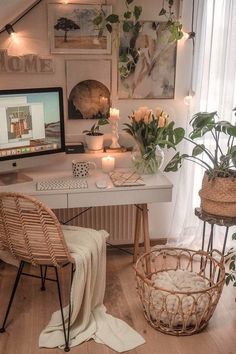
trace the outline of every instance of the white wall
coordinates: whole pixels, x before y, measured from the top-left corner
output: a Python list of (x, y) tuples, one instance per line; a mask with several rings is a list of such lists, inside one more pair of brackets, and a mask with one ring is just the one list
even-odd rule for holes
[[(112, 106), (120, 109), (121, 120), (120, 129), (122, 131), (122, 123), (126, 121), (128, 116), (134, 109), (140, 106), (148, 106), (152, 109), (159, 105), (170, 114), (171, 118), (176, 121), (176, 125), (186, 126), (187, 108), (182, 101), (188, 91), (190, 79), (191, 55), (191, 41), (181, 41), (178, 43), (177, 56), (176, 78), (175, 91), (175, 99), (155, 100), (118, 100), (116, 93), (117, 79), (116, 53), (113, 49), (113, 55), (96, 55), (96, 58), (112, 58)], [(35, 53), (42, 56), (50, 55), (47, 24), (47, 1), (43, 1), (38, 5), (19, 22), (14, 27), (17, 33), (18, 39), (17, 43), (13, 42), (7, 33), (0, 34), (0, 49), (7, 49), (10, 55), (17, 55)], [(34, 87), (62, 86), (66, 93), (65, 59), (94, 59), (95, 56), (83, 55), (66, 55), (59, 54), (54, 55), (55, 63), (55, 73), (51, 74), (30, 74), (0, 73), (0, 89)], [(178, 184), (178, 174), (169, 173), (168, 177), (174, 184), (174, 194), (173, 203), (150, 205), (150, 225), (151, 237), (163, 237), (167, 235), (172, 216), (173, 211), (176, 188)], [(76, 120), (68, 120), (66, 114), (66, 94), (64, 96), (65, 112), (65, 121), (66, 141), (76, 141), (83, 130), (92, 125), (86, 121)], [(162, 6), (162, 0), (136, 0), (137, 4), (143, 5), (143, 13), (142, 18), (145, 20), (156, 20), (159, 12)], [(191, 11), (191, 2), (186, 0), (180, 2), (180, 9), (185, 30), (190, 31)], [(115, 11), (119, 11), (122, 7), (123, 1), (119, 0), (112, 0), (106, 2), (113, 4)], [(91, 3), (95, 1), (77, 0), (76, 3)], [(172, 153), (166, 152), (166, 162)], [(105, 126), (105, 130), (109, 136), (109, 126)], [(0, 28), (6, 24), (1, 23)]]

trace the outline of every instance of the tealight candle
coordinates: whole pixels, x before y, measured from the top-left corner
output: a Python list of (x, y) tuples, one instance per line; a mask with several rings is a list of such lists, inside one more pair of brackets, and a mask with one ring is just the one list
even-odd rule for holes
[(114, 170), (115, 162), (115, 158), (110, 156), (107, 156), (102, 158), (102, 168), (103, 172), (107, 173), (112, 171)]

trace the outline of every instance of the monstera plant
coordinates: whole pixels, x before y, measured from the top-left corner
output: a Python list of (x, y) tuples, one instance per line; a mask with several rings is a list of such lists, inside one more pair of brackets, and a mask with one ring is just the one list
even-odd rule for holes
[[(165, 172), (172, 171), (177, 171), (184, 160), (189, 160), (199, 165), (205, 169), (205, 174), (203, 180), (202, 188), (199, 193), (201, 198), (202, 209), (210, 214), (233, 217), (236, 217), (236, 131), (236, 123), (232, 124), (228, 121), (223, 120), (219, 120), (217, 112), (201, 112), (194, 115), (190, 123), (192, 130), (189, 135), (183, 138), (193, 145), (193, 149), (191, 154), (177, 152), (165, 168)], [(208, 135), (212, 138), (213, 145), (210, 149), (203, 141), (203, 137), (207, 139)], [(236, 111), (235, 107), (233, 111)]]

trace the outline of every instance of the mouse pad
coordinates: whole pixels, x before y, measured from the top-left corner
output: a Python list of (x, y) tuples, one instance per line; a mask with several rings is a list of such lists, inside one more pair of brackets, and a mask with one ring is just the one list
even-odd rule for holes
[(145, 185), (144, 181), (143, 180), (139, 174), (135, 172), (124, 172), (114, 171), (109, 174), (114, 186), (120, 187), (121, 186), (140, 186)]

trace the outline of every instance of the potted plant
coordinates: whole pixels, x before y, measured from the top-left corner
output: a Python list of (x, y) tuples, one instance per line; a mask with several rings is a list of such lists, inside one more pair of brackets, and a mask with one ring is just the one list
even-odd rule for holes
[(101, 131), (100, 133), (100, 126), (104, 125), (109, 124), (108, 118), (102, 117), (95, 122), (90, 129), (91, 130), (84, 130), (83, 133), (85, 133), (85, 141), (87, 146), (89, 150), (96, 151), (103, 149), (103, 145), (104, 135)]
[(159, 148), (174, 148), (183, 138), (185, 133), (183, 128), (174, 128), (174, 122), (169, 120), (168, 114), (158, 107), (155, 112), (147, 107), (141, 107), (134, 112), (129, 118), (130, 122), (124, 124), (125, 128), (123, 130), (133, 137), (136, 143), (136, 145), (133, 151), (132, 158), (135, 169), (142, 174), (154, 174), (161, 167), (164, 156), (162, 150)]
[[(172, 171), (177, 171), (182, 164), (183, 160), (189, 160), (198, 164), (204, 168), (205, 172), (202, 184), (202, 188), (199, 193), (201, 200), (201, 204), (202, 210), (210, 214), (223, 216), (236, 217), (236, 147), (235, 143), (236, 131), (236, 124), (232, 124), (228, 121), (218, 120), (218, 116), (217, 112), (200, 112), (195, 114), (190, 122), (192, 129), (188, 137), (183, 138), (194, 145), (191, 155), (185, 154), (180, 154), (178, 151), (165, 168), (165, 172)], [(206, 145), (201, 142), (201, 138), (207, 134), (213, 137), (214, 149), (209, 149)]]

